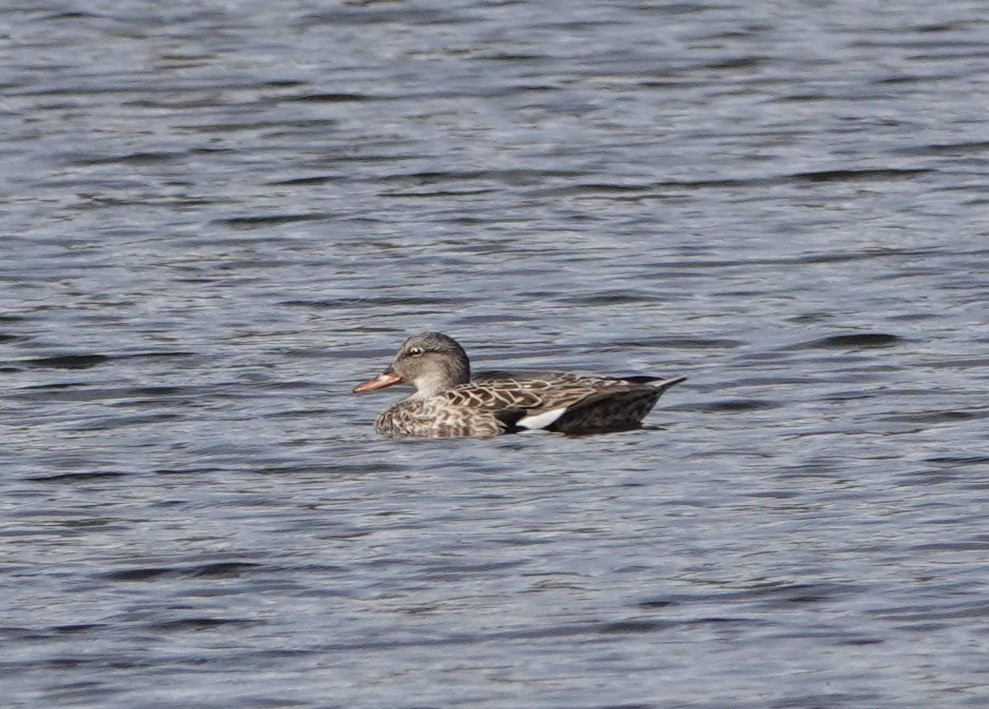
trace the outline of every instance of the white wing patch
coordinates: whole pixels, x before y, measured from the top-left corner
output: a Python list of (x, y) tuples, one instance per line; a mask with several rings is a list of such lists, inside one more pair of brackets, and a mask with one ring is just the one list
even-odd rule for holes
[(536, 430), (543, 429), (551, 425), (557, 420), (566, 412), (568, 407), (564, 406), (559, 408), (549, 410), (535, 415), (525, 416), (518, 420), (515, 425), (530, 430)]

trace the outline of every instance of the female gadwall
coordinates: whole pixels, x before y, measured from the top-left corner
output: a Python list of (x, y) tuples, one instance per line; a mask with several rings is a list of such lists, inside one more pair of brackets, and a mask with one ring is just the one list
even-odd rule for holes
[(499, 372), (483, 375), (471, 380), (469, 360), (463, 348), (453, 339), (440, 333), (426, 332), (406, 339), (392, 363), (379, 377), (354, 386), (354, 392), (365, 392), (403, 383), (415, 386), (416, 392), (378, 415), (375, 425), (377, 433), (393, 437), (488, 437), (525, 430), (541, 429), (574, 434), (603, 433), (637, 428), (666, 389), (685, 380), (683, 376), (665, 380), (647, 375), (617, 378), (552, 372), (517, 374)]

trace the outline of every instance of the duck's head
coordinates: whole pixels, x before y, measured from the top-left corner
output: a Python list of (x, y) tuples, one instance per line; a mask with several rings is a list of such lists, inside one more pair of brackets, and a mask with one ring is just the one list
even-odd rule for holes
[(391, 365), (378, 377), (355, 386), (353, 391), (359, 393), (405, 383), (414, 386), (418, 396), (427, 397), (454, 386), (468, 382), (470, 377), (469, 360), (463, 348), (452, 338), (437, 332), (425, 332), (409, 338), (403, 343)]

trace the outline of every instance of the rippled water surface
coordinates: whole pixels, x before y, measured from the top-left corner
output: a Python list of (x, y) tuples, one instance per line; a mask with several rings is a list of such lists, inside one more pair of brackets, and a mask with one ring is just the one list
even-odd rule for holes
[[(4, 705), (22, 707), (820, 707), (985, 706), (989, 701), (989, 491), (987, 309), (989, 298), (989, 27), (983, 2), (541, 2), (176, 2), (20, 0), (0, 15), (0, 282), (0, 640)], [(666, 394), (641, 431), (582, 438), (535, 434), (480, 441), (390, 441), (373, 434), (372, 419), (396, 394), (351, 395), (351, 385), (379, 372), (405, 335), (428, 328), (457, 336), (478, 365), (690, 376)]]

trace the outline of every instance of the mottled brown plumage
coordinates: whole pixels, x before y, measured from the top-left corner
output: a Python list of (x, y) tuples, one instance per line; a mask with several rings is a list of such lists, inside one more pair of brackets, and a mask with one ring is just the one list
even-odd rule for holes
[(427, 332), (410, 338), (404, 342), (391, 366), (380, 376), (355, 387), (354, 392), (368, 391), (401, 383), (411, 384), (417, 391), (383, 412), (375, 421), (376, 432), (393, 437), (487, 437), (528, 429), (543, 429), (575, 434), (599, 433), (637, 428), (667, 388), (683, 381), (685, 377), (663, 380), (653, 377), (618, 378), (553, 372), (515, 373), (490, 373), (470, 380), (469, 360), (462, 347), (449, 336)]

